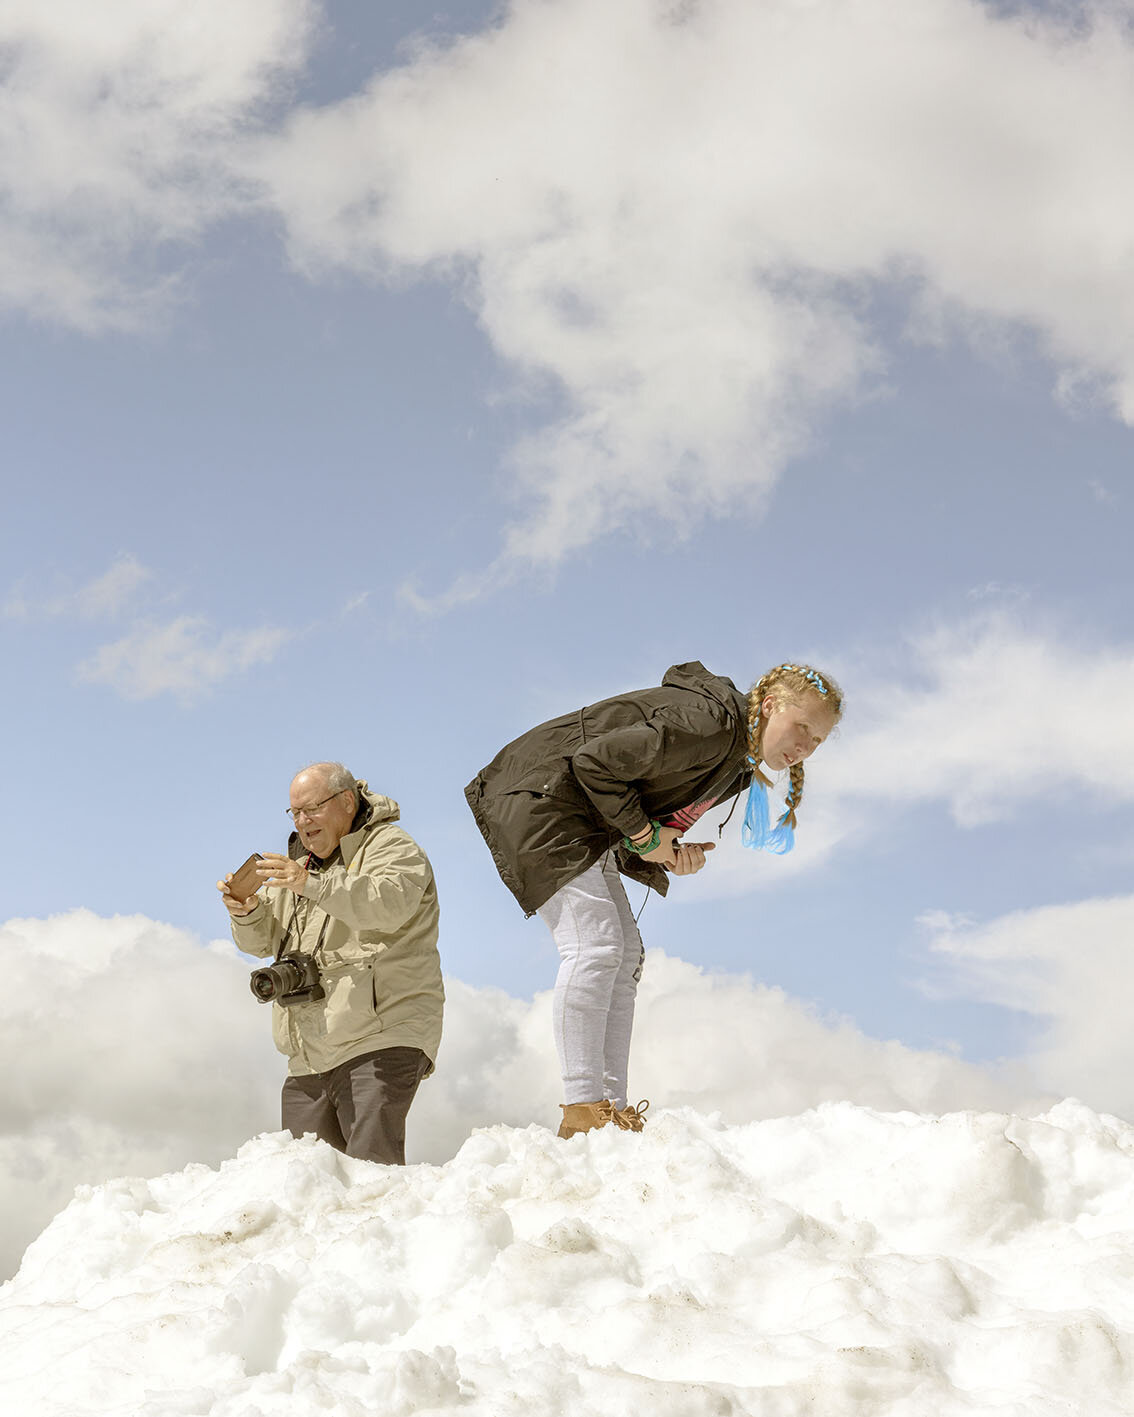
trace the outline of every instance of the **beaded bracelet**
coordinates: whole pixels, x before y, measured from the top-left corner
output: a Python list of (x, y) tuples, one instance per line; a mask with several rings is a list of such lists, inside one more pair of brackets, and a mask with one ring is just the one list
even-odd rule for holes
[(656, 849), (661, 843), (661, 825), (658, 821), (651, 822), (652, 836), (644, 842), (635, 844), (629, 837), (623, 837), (623, 843), (627, 849), (635, 854), (644, 855)]

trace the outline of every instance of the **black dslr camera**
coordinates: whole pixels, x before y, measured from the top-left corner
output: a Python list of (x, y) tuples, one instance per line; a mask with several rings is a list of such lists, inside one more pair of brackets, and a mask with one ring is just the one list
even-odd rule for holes
[(263, 1002), (275, 1002), (284, 1007), (325, 998), (316, 961), (310, 956), (296, 954), (280, 956), (269, 966), (253, 971), (250, 977), (250, 987), (254, 997)]

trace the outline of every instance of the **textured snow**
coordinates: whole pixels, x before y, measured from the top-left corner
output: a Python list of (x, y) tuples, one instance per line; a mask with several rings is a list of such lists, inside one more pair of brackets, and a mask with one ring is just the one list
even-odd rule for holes
[(650, 1417), (879, 1417), (1129, 1415), (1134, 1395), (1134, 1127), (1067, 1101), (1039, 1118), (968, 1112), (935, 1117), (829, 1104), (797, 1117), (730, 1127), (686, 1109), (653, 1116), (641, 1136), (606, 1130), (563, 1143), (543, 1128), (479, 1130), (447, 1165), (388, 1168), (353, 1161), (312, 1140), (263, 1135), (221, 1166), (83, 1188), (29, 1249), (18, 1276), (0, 1289), (0, 1410), (12, 1417), (227, 1417), (460, 1413), (472, 1417), (640, 1414)]

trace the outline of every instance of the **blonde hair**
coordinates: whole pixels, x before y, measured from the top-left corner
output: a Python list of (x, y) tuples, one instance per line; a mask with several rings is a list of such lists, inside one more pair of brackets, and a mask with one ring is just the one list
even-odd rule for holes
[[(843, 708), (843, 693), (833, 678), (809, 666), (788, 663), (777, 666), (762, 676), (747, 693), (747, 713), (749, 740), (749, 757), (755, 777), (767, 786), (772, 784), (760, 769), (764, 731), (767, 720), (760, 708), (769, 695), (781, 706), (785, 704), (800, 705), (809, 694), (833, 713), (835, 723), (839, 721)], [(803, 763), (796, 763), (789, 768), (790, 786), (786, 801), (786, 820), (794, 829), (804, 784)]]

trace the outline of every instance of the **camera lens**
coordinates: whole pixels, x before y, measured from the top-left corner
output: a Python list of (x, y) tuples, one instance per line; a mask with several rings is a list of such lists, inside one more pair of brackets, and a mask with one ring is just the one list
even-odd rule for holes
[(270, 1002), (292, 991), (302, 987), (304, 980), (304, 971), (292, 961), (285, 959), (265, 968), (254, 971), (250, 977), (250, 988), (256, 998), (264, 1002)]
[(270, 1002), (277, 996), (278, 990), (273, 969), (262, 969), (254, 972), (250, 977), (250, 985), (252, 993), (261, 1001)]

